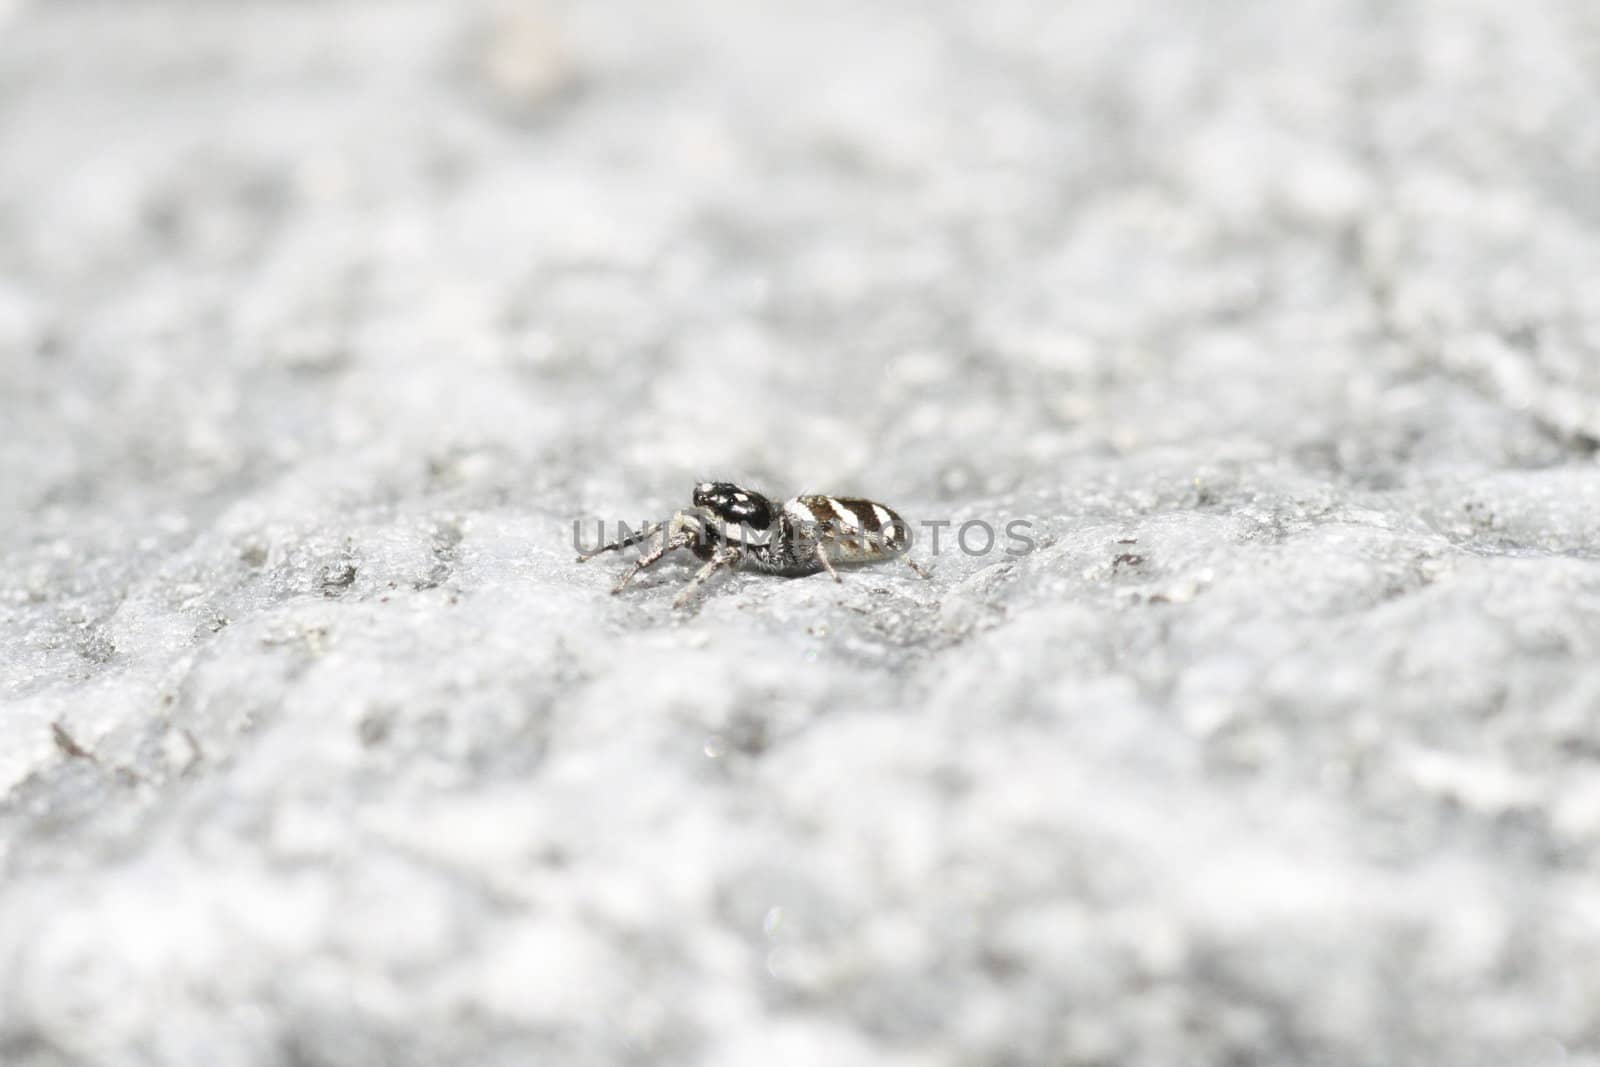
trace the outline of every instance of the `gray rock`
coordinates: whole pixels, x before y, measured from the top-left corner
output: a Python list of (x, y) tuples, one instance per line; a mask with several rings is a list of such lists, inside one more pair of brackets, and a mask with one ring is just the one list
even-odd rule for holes
[[(422, 2), (29, 4), (0, 2), (0, 1061), (9, 1067), (412, 1064), (1423, 1065), (1600, 1064), (1600, 77), (1600, 21), (1583, 0), (1435, 0), (1091, 4), (728, 0), (514, 4)], [(668, 564), (611, 598), (619, 558), (574, 565), (572, 520), (663, 518), (701, 477), (884, 499), (916, 523), (948, 520), (926, 583), (899, 566), (792, 580), (733, 574), (687, 613), (669, 607), (691, 565)], [(968, 521), (1026, 522), (1033, 552), (965, 554), (953, 535)]]

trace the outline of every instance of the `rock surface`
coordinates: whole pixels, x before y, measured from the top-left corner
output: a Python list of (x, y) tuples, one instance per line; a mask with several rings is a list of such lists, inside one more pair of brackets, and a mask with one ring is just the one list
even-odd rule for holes
[[(37, 4), (0, 2), (0, 1062), (8, 1067), (278, 1065), (1429, 1065), (1600, 1064), (1600, 16), (1590, 0), (1134, 0), (1128, 3), (779, 0)], [(683, 562), (608, 597), (620, 560), (574, 565), (571, 520), (660, 518), (703, 476), (882, 498), (916, 521), (1031, 522), (1033, 553), (917, 549), (933, 579), (891, 567), (789, 581), (739, 574), (714, 585), (699, 611), (673, 613)]]

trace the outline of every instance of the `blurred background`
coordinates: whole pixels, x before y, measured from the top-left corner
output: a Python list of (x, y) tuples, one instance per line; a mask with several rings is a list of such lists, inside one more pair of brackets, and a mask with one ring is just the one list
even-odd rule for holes
[[(211, 1064), (1592, 1064), (1600, 1061), (1600, 470), (1600, 9), (1587, 0), (1130, 1), (778, 0), (0, 0), (0, 1064)], [(840, 586), (729, 575), (696, 614), (668, 609), (687, 568), (669, 565), (622, 599), (606, 596), (621, 560), (574, 566), (571, 520), (663, 518), (704, 478), (884, 500), (911, 519), (1034, 523), (1036, 554), (927, 557), (935, 576), (859, 570)]]

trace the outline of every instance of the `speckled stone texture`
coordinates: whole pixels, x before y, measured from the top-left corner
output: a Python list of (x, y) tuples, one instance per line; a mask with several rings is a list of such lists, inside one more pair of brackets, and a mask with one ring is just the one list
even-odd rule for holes
[[(524, 1067), (529, 1064), (760, 1067), (1547, 1067), (1600, 1062), (1600, 11), (1591, 0), (983, 0), (582, 0), (514, 3), (7, 1), (0, 4), (0, 1055), (4, 1067)], [(574, 564), (571, 520), (661, 518), (703, 477), (883, 499), (914, 521), (1031, 521), (1038, 550), (1021, 556), (918, 550), (933, 579), (894, 566), (789, 581), (742, 573), (717, 582), (698, 611), (671, 611), (690, 563), (667, 565), (611, 598), (621, 558)]]

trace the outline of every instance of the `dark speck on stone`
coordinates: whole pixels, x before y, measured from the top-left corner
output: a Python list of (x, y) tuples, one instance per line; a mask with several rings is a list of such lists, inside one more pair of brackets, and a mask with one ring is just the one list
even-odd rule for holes
[(357, 569), (355, 565), (350, 563), (341, 563), (325, 569), (321, 581), (321, 588), (324, 596), (335, 597), (342, 595), (355, 581), (357, 574)]

